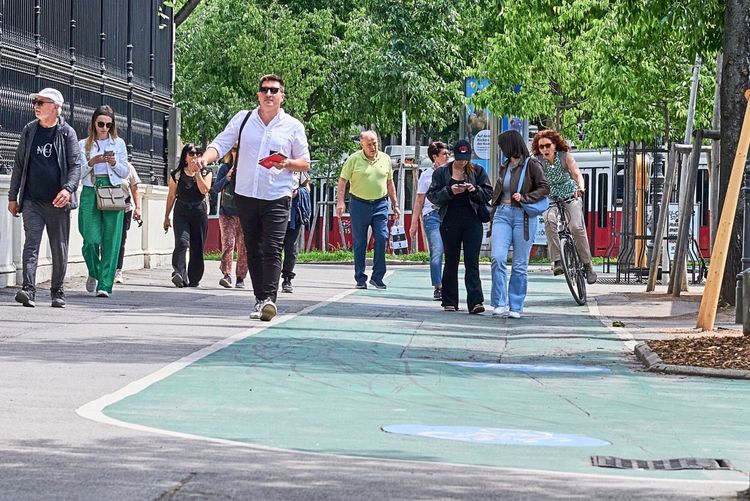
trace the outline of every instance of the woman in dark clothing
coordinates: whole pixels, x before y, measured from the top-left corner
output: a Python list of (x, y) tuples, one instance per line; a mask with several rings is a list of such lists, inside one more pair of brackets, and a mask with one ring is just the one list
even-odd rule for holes
[[(549, 195), (549, 188), (541, 162), (531, 157), (522, 136), (516, 130), (509, 130), (499, 135), (498, 144), (506, 160), (501, 166), (496, 184), (492, 196), (493, 216), (491, 233), (492, 281), (491, 302), (493, 309), (493, 315), (518, 319), (522, 315), (528, 284), (528, 262), (539, 218), (527, 216), (520, 202), (534, 203)], [(512, 265), (510, 279), (507, 278), (507, 264), (508, 250), (512, 244), (513, 250)], [(517, 190), (523, 172), (525, 172), (521, 189)]]
[(479, 271), (479, 255), (483, 234), (483, 222), (489, 221), (489, 213), (488, 204), (493, 190), (487, 175), (481, 166), (471, 163), (471, 148), (468, 141), (462, 139), (454, 146), (454, 160), (436, 169), (426, 196), (439, 210), (441, 221), (440, 230), (444, 248), (445, 261), (442, 279), (442, 305), (445, 311), (457, 311), (459, 302), (458, 285), (458, 267), (462, 244), (463, 249), (468, 311), (473, 314), (485, 312), (483, 304), (484, 299)]
[[(174, 206), (174, 224), (175, 246), (172, 257), (172, 282), (178, 287), (197, 287), (204, 273), (203, 251), (208, 227), (206, 195), (211, 187), (212, 173), (208, 168), (201, 170), (196, 160), (203, 154), (194, 144), (188, 143), (182, 150), (177, 168), (170, 173), (169, 188), (163, 230), (168, 231), (170, 225), (170, 214)], [(185, 257), (188, 247), (191, 251), (186, 273)]]

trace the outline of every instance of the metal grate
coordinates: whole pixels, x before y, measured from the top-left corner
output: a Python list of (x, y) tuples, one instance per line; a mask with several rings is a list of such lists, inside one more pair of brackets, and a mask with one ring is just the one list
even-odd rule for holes
[(712, 470), (725, 470), (732, 469), (732, 465), (728, 460), (722, 459), (700, 458), (684, 458), (657, 460), (623, 459), (611, 456), (591, 456), (592, 466), (608, 468), (652, 470), (680, 470), (689, 469)]

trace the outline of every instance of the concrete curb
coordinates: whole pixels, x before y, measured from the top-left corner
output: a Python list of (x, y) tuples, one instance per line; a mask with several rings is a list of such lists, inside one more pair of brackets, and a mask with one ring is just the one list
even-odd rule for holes
[(664, 374), (683, 375), (691, 376), (712, 377), (731, 379), (746, 379), (750, 380), (750, 371), (731, 369), (708, 368), (692, 366), (685, 366), (664, 364), (658, 354), (651, 350), (646, 342), (640, 342), (635, 347), (635, 355), (644, 365), (648, 371)]

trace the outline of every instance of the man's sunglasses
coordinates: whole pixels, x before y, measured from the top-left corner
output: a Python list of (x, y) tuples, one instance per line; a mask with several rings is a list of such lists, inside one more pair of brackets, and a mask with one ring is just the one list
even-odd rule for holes
[(259, 91), (261, 93), (265, 94), (269, 92), (273, 95), (277, 94), (281, 91), (281, 87), (272, 87), (260, 86)]
[(106, 123), (101, 121), (99, 121), (95, 124), (100, 128), (105, 128), (109, 129), (112, 127), (113, 123), (114, 122), (110, 122)]
[(539, 149), (544, 149), (551, 148), (553, 145), (553, 143), (547, 143), (545, 144), (539, 144)]
[(41, 106), (45, 104), (51, 104), (52, 102), (53, 101), (37, 100), (33, 100), (32, 102), (33, 106)]

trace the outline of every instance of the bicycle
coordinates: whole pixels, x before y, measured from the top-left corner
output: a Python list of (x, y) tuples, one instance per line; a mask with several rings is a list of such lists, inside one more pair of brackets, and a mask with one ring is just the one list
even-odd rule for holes
[(574, 299), (578, 305), (585, 305), (587, 299), (586, 294), (586, 276), (585, 269), (577, 250), (575, 244), (573, 237), (568, 228), (567, 214), (565, 210), (565, 204), (573, 199), (550, 198), (551, 203), (557, 207), (558, 213), (558, 232), (563, 269), (567, 284)]

